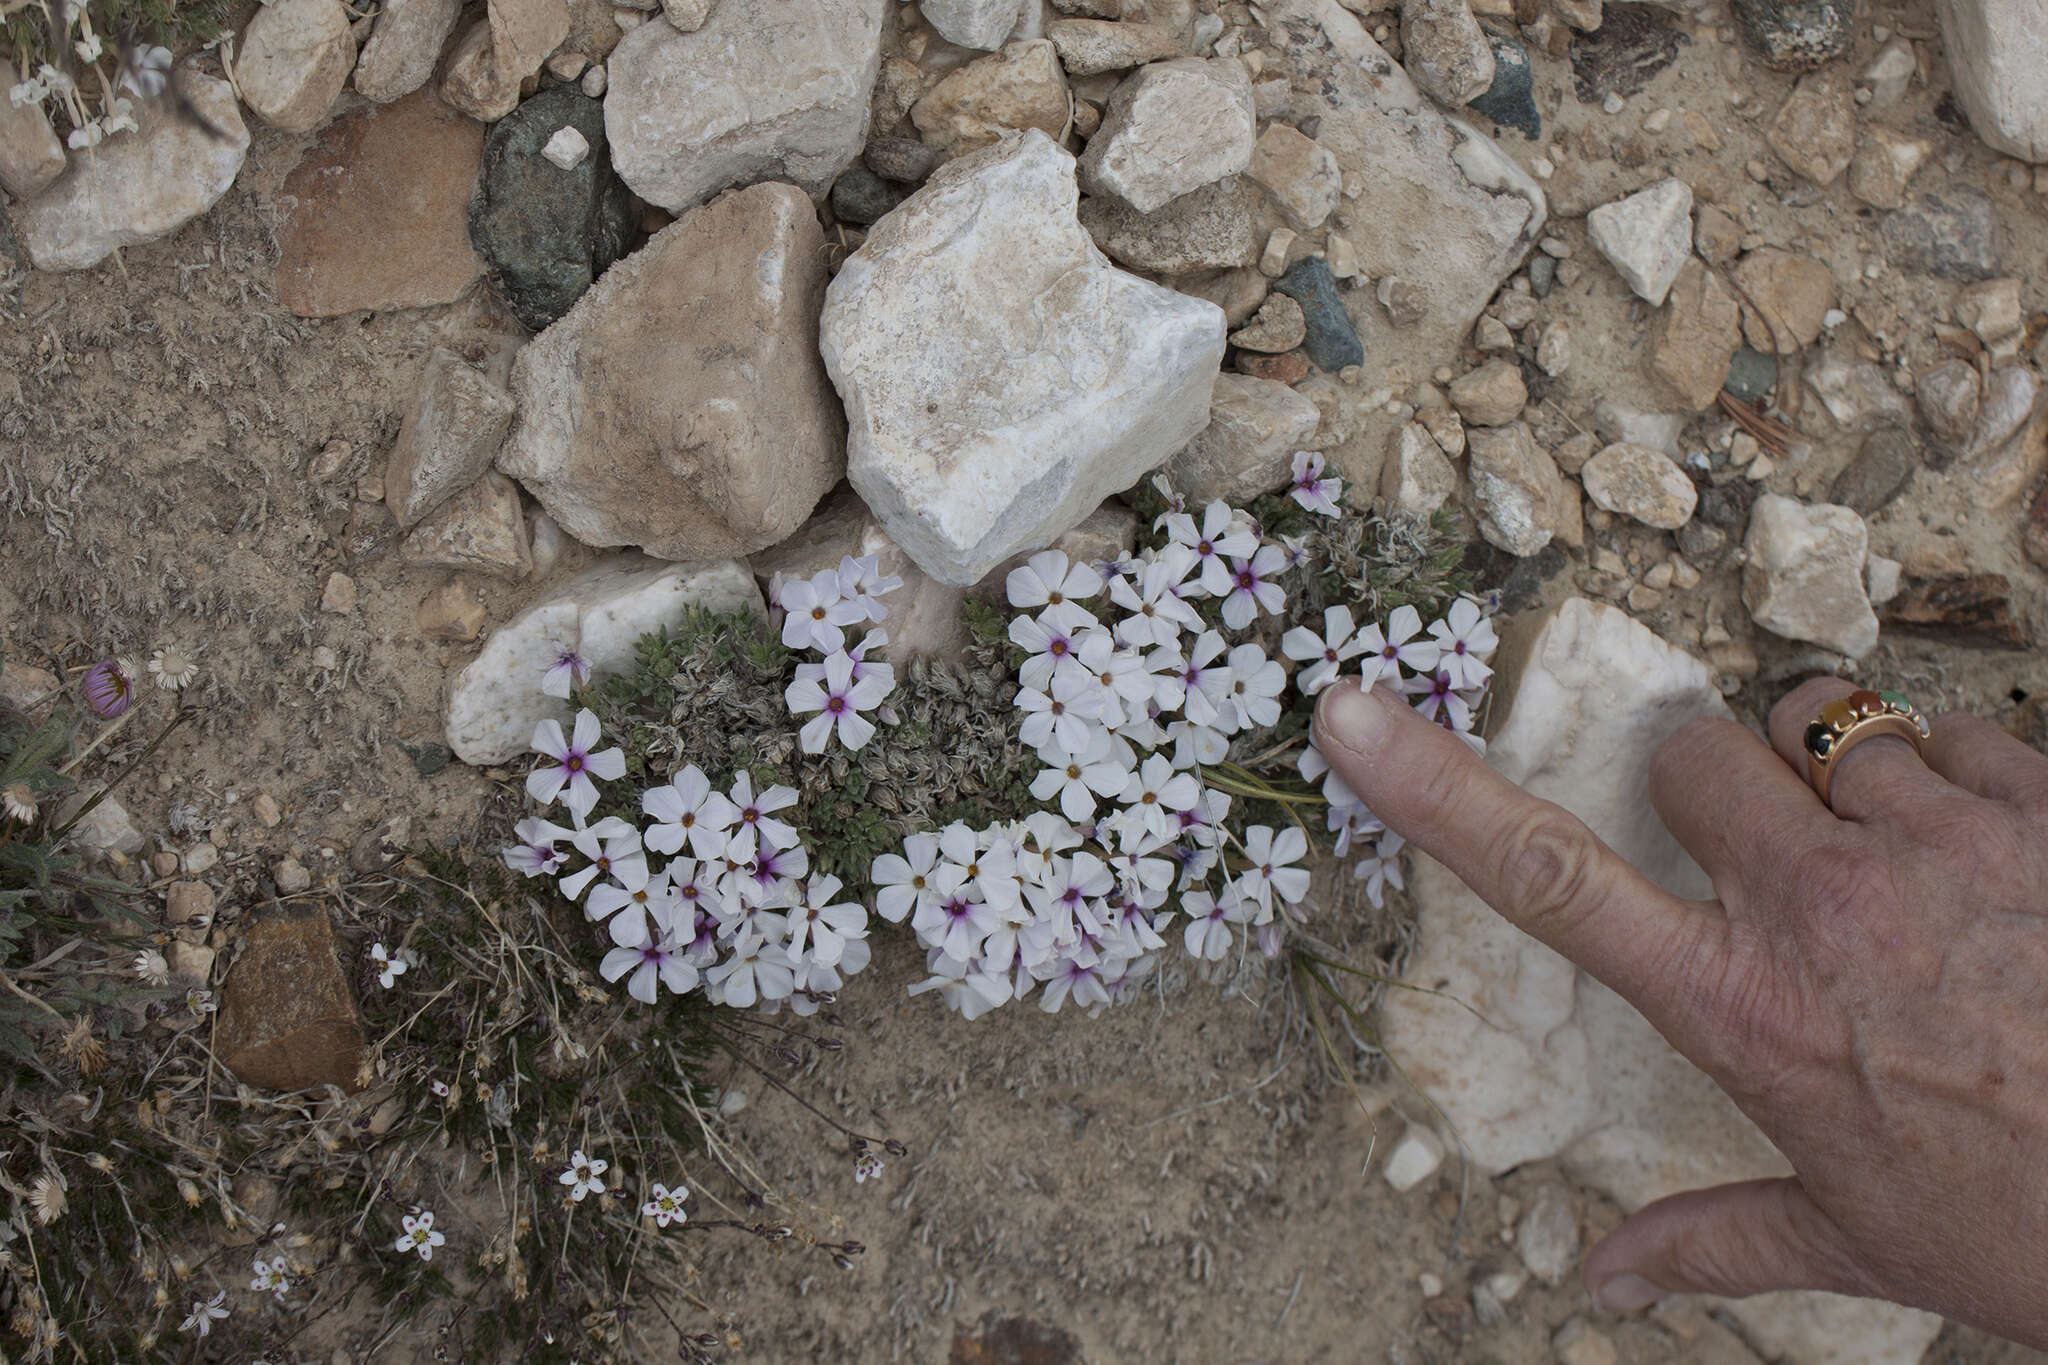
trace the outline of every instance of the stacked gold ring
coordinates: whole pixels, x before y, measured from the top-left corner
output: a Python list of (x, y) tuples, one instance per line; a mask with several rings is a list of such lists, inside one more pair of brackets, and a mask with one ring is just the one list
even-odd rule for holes
[(1867, 739), (1886, 736), (1904, 739), (1920, 754), (1922, 743), (1932, 735), (1929, 723), (1916, 706), (1902, 695), (1888, 691), (1859, 690), (1823, 705), (1817, 718), (1804, 733), (1808, 780), (1824, 803), (1829, 803), (1834, 770), (1846, 752)]

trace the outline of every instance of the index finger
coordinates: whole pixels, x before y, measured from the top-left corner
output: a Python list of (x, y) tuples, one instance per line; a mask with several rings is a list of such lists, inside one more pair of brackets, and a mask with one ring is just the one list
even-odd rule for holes
[(1458, 737), (1414, 712), (1401, 698), (1378, 689), (1363, 690), (1348, 680), (1325, 691), (1316, 710), (1314, 737), (1327, 761), (1380, 820), (1444, 864), (1507, 920), (1567, 957), (1623, 996), (1674, 1042), (1699, 1031), (1703, 1012), (1686, 1004), (1714, 979), (1727, 945), (1727, 922), (1717, 915), (1671, 896), (1606, 846), (1583, 822), (1559, 807), (1528, 794), (1489, 767)]

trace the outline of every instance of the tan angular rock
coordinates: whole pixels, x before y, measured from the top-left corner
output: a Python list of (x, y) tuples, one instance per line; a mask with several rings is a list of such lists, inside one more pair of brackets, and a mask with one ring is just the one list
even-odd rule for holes
[(1827, 313), (1834, 307), (1836, 295), (1834, 277), (1828, 266), (1808, 255), (1765, 247), (1747, 254), (1733, 269), (1734, 280), (1754, 308), (1744, 308), (1744, 333), (1750, 345), (1761, 352), (1794, 355), (1818, 339)]
[(424, 307), (453, 301), (483, 270), (468, 238), (467, 207), (475, 188), (484, 130), (424, 89), (388, 105), (361, 108), (335, 121), (283, 183), (276, 288), (281, 302), (300, 316), (326, 317), (356, 311)]
[(365, 1038), (355, 996), (340, 960), (337, 939), (322, 906), (293, 906), (259, 913), (249, 920), (242, 951), (223, 983), (214, 1046), (223, 1063), (241, 1082), (264, 1090), (297, 1091), (331, 1084), (350, 1094), (362, 1089)]
[(1211, 394), (1210, 423), (1164, 466), (1163, 472), (1183, 498), (1199, 506), (1217, 498), (1239, 506), (1288, 482), (1293, 452), (1309, 447), (1320, 423), (1320, 411), (1311, 399), (1286, 385), (1242, 374), (1221, 372)]
[(357, 50), (346, 8), (337, 0), (274, 0), (260, 7), (241, 32), (234, 63), (235, 82), (245, 103), (264, 121), (286, 132), (307, 132), (324, 122), (354, 66)]
[(1767, 130), (1766, 139), (1772, 149), (1792, 170), (1819, 185), (1829, 185), (1847, 169), (1855, 152), (1855, 106), (1847, 81), (1838, 69), (1832, 66), (1804, 75)]
[(487, 471), (481, 478), (446, 499), (411, 531), (401, 547), (402, 557), (410, 563), (468, 570), (506, 579), (520, 579), (532, 573), (533, 564), (528, 525), (521, 508), (517, 485), (497, 471)]
[(1301, 346), (1306, 334), (1305, 316), (1300, 304), (1290, 296), (1276, 292), (1269, 296), (1249, 323), (1228, 336), (1229, 343), (1241, 349), (1271, 354), (1289, 351)]
[(1400, 6), (1404, 64), (1417, 86), (1441, 103), (1455, 110), (1486, 92), (1496, 79), (1495, 55), (1467, 0), (1403, 0)]
[(460, 16), (461, 0), (388, 0), (377, 14), (370, 38), (364, 43), (354, 71), (353, 84), (358, 93), (378, 103), (389, 103), (422, 88), (431, 78), (442, 48)]
[(1069, 76), (1078, 77), (1125, 69), (1180, 55), (1182, 50), (1178, 37), (1169, 29), (1152, 24), (1084, 19), (1062, 19), (1046, 24), (1045, 38), (1053, 43)]
[(1888, 211), (1902, 208), (1907, 201), (1910, 181), (1933, 151), (1930, 143), (1872, 124), (1864, 127), (1849, 169), (1848, 188), (1856, 198), (1873, 207)]
[(66, 164), (65, 151), (40, 103), (33, 102), (17, 105), (10, 100), (0, 99), (0, 189), (19, 201), (33, 197), (62, 174)]
[(1079, 160), (1079, 181), (1086, 193), (1117, 196), (1141, 212), (1154, 212), (1176, 197), (1249, 168), (1255, 144), (1256, 122), (1249, 77), (1241, 62), (1187, 57), (1154, 63), (1140, 69), (1116, 88), (1104, 113), (1102, 126)]
[(1741, 344), (1740, 306), (1725, 280), (1698, 260), (1688, 261), (1674, 281), (1667, 305), (1654, 322), (1646, 362), (1651, 377), (1672, 400), (1696, 412), (1714, 405), (1726, 379), (1730, 363)]
[(1508, 426), (1468, 430), (1468, 468), (1475, 514), (1481, 533), (1489, 543), (1519, 557), (1534, 555), (1564, 530), (1575, 534), (1580, 519), (1577, 496), (1546, 452), (1537, 444), (1526, 423), (1516, 422)]
[(1518, 365), (1511, 360), (1495, 359), (1453, 380), (1448, 388), (1449, 400), (1468, 426), (1503, 426), (1518, 419), (1528, 400), (1528, 393)]
[(488, 0), (487, 11), (493, 55), (502, 73), (519, 81), (539, 71), (543, 63), (569, 35), (571, 20), (567, 0)]
[(454, 353), (438, 346), (430, 353), (414, 403), (405, 418), (384, 472), (384, 499), (402, 527), (410, 528), (456, 491), (475, 482), (489, 468), (511, 424), (515, 406), (510, 393)]
[[(1230, 178), (1179, 197), (1152, 214), (1141, 213), (1113, 197), (1089, 197), (1079, 205), (1079, 219), (1105, 254), (1130, 268), (1171, 275), (1249, 266), (1258, 258), (1252, 202), (1255, 195), (1242, 178)], [(1267, 290), (1263, 277), (1251, 270), (1248, 274), (1258, 279), (1260, 300)]]
[(519, 414), (498, 459), (499, 468), (521, 481), (569, 535), (595, 546), (637, 545), (663, 558), (701, 560), (747, 554), (787, 538), (845, 472), (845, 422), (818, 355), (818, 324), (826, 283), (824, 238), (809, 197), (792, 185), (770, 183), (732, 192), (682, 217), (603, 275), (566, 315), (521, 349), (512, 373)]
[(487, 609), (470, 584), (457, 578), (433, 590), (422, 601), (416, 613), (416, 624), (421, 634), (428, 639), (465, 643), (477, 639), (487, 619)]
[(1660, 451), (1622, 442), (1605, 447), (1585, 463), (1579, 476), (1587, 494), (1600, 508), (1658, 529), (1676, 530), (1690, 520), (1699, 500), (1697, 489), (1675, 462)]
[(1288, 125), (1274, 123), (1257, 140), (1246, 175), (1266, 189), (1292, 228), (1305, 233), (1320, 228), (1336, 207), (1342, 191), (1342, 172), (1333, 153)]
[(1037, 128), (1056, 140), (1064, 135), (1072, 110), (1071, 96), (1053, 44), (1043, 39), (1011, 43), (996, 53), (969, 63), (941, 80), (912, 107), (909, 117), (926, 141), (956, 155), (994, 143), (1004, 131)]
[(1850, 508), (1827, 504), (1809, 505), (1775, 494), (1764, 494), (1755, 505), (1744, 544), (1748, 557), (1743, 576), (1743, 599), (1757, 625), (1787, 638), (1809, 642), (1854, 658), (1867, 654), (1878, 642), (1879, 624), (1869, 602), (1864, 574), (1869, 536), (1863, 518)]
[(1389, 515), (1426, 516), (1444, 505), (1457, 490), (1458, 473), (1428, 430), (1415, 422), (1401, 428), (1382, 470), (1379, 495)]
[(478, 19), (464, 30), (446, 64), (439, 93), (448, 106), (481, 122), (494, 122), (508, 115), (518, 104), (521, 80), (508, 72), (497, 60), (488, 19)]
[(900, 577), (902, 585), (880, 599), (889, 614), (878, 626), (888, 637), (883, 653), (893, 661), (923, 656), (953, 660), (963, 658), (968, 636), (959, 611), (965, 591), (930, 579), (891, 539), (854, 490), (843, 486), (820, 504), (809, 520), (784, 542), (749, 559), (749, 568), (762, 577), (807, 578), (822, 570), (839, 568), (842, 558), (875, 558), (880, 575)]
[(1976, 367), (1965, 360), (1955, 359), (1931, 367), (1918, 376), (1915, 385), (1918, 411), (1936, 438), (1952, 446), (1959, 446), (1968, 440), (1976, 426), (1983, 396), (1982, 379)]

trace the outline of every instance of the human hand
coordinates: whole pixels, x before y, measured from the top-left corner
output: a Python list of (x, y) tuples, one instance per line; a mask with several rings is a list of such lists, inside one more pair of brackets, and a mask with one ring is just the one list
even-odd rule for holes
[(1681, 1052), (1715, 1080), (1788, 1158), (1797, 1175), (1684, 1193), (1644, 1206), (1591, 1250), (1583, 1274), (1601, 1307), (1626, 1312), (1671, 1291), (1738, 1296), (1798, 1287), (1896, 1300), (2044, 1348), (2048, 1341), (2048, 959), (2048, 758), (1971, 715), (1935, 716), (1923, 761), (1903, 739), (1871, 738), (1837, 760), (1829, 809), (1806, 782), (1802, 733), (1825, 702), (1854, 690), (1837, 679), (1802, 685), (1772, 710), (1768, 746), (1730, 719), (1694, 720), (1666, 743), (1652, 760), (1651, 792), (1660, 817), (1713, 880), (1716, 901), (1682, 902), (1649, 881), (1564, 810), (1526, 794), (1398, 697), (1343, 682), (1320, 698), (1314, 739), (1333, 767), (1384, 823), (1446, 865), (1507, 919), (1572, 960), (1631, 1002)]

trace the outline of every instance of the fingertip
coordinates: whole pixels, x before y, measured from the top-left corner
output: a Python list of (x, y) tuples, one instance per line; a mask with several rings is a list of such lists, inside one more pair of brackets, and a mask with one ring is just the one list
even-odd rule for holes
[(1406, 708), (1402, 700), (1376, 687), (1361, 687), (1359, 680), (1346, 678), (1324, 691), (1317, 704), (1311, 732), (1319, 748), (1327, 754), (1336, 749), (1361, 759), (1371, 759), (1381, 753), (1395, 720), (1392, 707)]
[(1592, 1287), (1592, 1297), (1597, 1308), (1609, 1313), (1625, 1313), (1634, 1312), (1650, 1306), (1666, 1296), (1666, 1291), (1639, 1275), (1629, 1272), (1620, 1272), (1611, 1275)]

